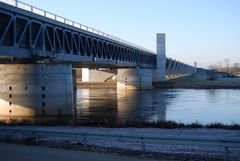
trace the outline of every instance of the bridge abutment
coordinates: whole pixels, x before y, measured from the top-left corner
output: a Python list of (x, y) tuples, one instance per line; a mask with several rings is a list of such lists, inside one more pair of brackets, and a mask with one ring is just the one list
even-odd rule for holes
[(24, 116), (28, 117), (35, 116), (73, 116), (73, 92), (72, 69), (72, 64), (5, 64), (0, 66), (0, 115), (5, 116)]
[(152, 89), (152, 70), (150, 69), (118, 69), (117, 80), (117, 89), (122, 90), (128, 90), (145, 89)]

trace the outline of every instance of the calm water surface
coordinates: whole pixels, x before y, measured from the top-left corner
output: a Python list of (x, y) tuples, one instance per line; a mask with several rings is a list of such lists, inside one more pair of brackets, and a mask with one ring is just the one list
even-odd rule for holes
[(147, 121), (172, 120), (179, 122), (186, 123), (199, 122), (204, 124), (216, 122), (220, 122), (225, 124), (240, 123), (240, 90), (224, 89), (197, 90), (191, 89), (167, 89), (136, 91), (118, 91), (114, 89), (78, 89), (77, 92), (76, 104), (77, 112), (77, 119), (81, 121), (92, 122), (123, 122), (140, 121), (138, 120)]

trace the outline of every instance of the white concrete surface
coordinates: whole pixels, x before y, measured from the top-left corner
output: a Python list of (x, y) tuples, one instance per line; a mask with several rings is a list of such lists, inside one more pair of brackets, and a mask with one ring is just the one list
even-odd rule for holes
[(89, 82), (89, 69), (87, 68), (82, 68), (82, 82)]
[(107, 70), (97, 70), (91, 69), (93, 70), (89, 70), (89, 82), (102, 82), (111, 81), (112, 78), (117, 75), (117, 69)]
[(118, 69), (117, 82), (117, 89), (124, 90), (128, 90), (145, 89), (151, 89), (152, 87), (152, 70), (150, 69)]
[(46, 116), (73, 115), (73, 91), (72, 70), (72, 66), (69, 64), (6, 64), (4, 65), (0, 65), (0, 105), (1, 109), (0, 111), (0, 115), (9, 116)]

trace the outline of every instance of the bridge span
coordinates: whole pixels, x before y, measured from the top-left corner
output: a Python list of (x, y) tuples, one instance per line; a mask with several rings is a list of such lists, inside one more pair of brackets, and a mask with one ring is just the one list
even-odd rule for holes
[(1, 3), (0, 17), (1, 19), (1, 31), (0, 40), (1, 48), (0, 55), (13, 58), (19, 61), (46, 60), (50, 60), (53, 62), (67, 63), (77, 64), (78, 66), (93, 67), (99, 67), (102, 63), (104, 67), (130, 67), (151, 68), (155, 68), (156, 64), (156, 54), (152, 51), (143, 48), (110, 35), (69, 20), (18, 1), (12, 0), (0, 0), (8, 3), (9, 4)]
[[(16, 0), (0, 0), (0, 81), (0, 102), (1, 108), (0, 115), (15, 116), (28, 116), (39, 115), (43, 116), (50, 115), (73, 115), (73, 83), (76, 78), (72, 76), (73, 74), (72, 70), (79, 69), (83, 71), (82, 79), (86, 81), (98, 80), (99, 72), (102, 77), (104, 73), (114, 69), (117, 80), (117, 88), (125, 90), (136, 89), (147, 89), (152, 88), (152, 82), (164, 81), (167, 77), (185, 75), (195, 72), (195, 68), (184, 63), (166, 57), (165, 50), (165, 34), (157, 34), (157, 53), (131, 43), (121, 39), (54, 14)], [(100, 71), (99, 68), (109, 69), (106, 71)]]

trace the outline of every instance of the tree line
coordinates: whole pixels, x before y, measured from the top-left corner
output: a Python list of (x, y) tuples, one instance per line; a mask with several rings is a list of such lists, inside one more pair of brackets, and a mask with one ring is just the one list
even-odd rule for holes
[(224, 72), (234, 75), (240, 75), (240, 63), (237, 62), (231, 63), (229, 58), (225, 58), (223, 61), (219, 61), (215, 64), (209, 65), (208, 68), (212, 70), (214, 70), (220, 72)]

